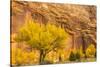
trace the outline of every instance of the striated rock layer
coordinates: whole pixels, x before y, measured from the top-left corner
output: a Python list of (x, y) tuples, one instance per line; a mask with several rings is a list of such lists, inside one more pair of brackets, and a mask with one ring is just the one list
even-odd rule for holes
[(83, 46), (83, 50), (85, 50), (90, 43), (91, 45), (91, 43), (95, 45), (96, 48), (96, 6), (92, 5), (82, 5), (70, 4), (66, 4), (50, 3), (35, 2), (19, 1), (12, 1), (11, 4), (12, 2), (11, 9), (11, 34), (17, 33), (19, 28), (24, 24), (26, 17), (29, 19), (32, 19), (36, 21), (36, 22), (43, 23), (43, 24), (50, 23), (54, 24), (58, 26), (60, 26), (66, 30), (66, 32), (68, 32), (70, 36), (69, 38), (69, 42), (66, 44), (68, 44), (72, 47), (70, 48), (80, 48), (78, 47)]

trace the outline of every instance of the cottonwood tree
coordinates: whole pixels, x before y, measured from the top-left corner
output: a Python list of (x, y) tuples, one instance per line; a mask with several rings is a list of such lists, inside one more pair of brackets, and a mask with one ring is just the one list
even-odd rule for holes
[(63, 48), (65, 46), (65, 42), (67, 38), (68, 35), (65, 31), (65, 30), (60, 27), (58, 27), (52, 24), (49, 24), (49, 23), (45, 25), (44, 24), (40, 24), (30, 20), (24, 24), (20, 29), (18, 33), (16, 38), (18, 42), (19, 41), (22, 41), (20, 42), (24, 41), (25, 42), (33, 48), (35, 48), (40, 51), (40, 63), (41, 65), (44, 61), (44, 57), (45, 59), (46, 54), (53, 50), (57, 48)]

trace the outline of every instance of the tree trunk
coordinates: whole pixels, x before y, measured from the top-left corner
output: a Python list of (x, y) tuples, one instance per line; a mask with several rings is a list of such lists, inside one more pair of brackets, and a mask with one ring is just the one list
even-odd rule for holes
[(44, 64), (44, 59), (46, 54), (44, 50), (40, 50), (40, 61), (39, 61), (41, 65)]

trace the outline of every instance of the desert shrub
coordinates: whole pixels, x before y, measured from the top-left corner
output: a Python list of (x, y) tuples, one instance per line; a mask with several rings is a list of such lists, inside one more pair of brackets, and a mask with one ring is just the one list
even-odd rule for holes
[(86, 56), (89, 58), (95, 57), (96, 51), (94, 44), (90, 44), (86, 50)]
[(80, 48), (73, 51), (71, 51), (69, 58), (70, 61), (77, 61), (75, 60), (80, 61), (81, 58), (84, 58), (84, 54), (82, 49), (82, 45)]
[(71, 52), (69, 58), (70, 61), (77, 61), (75, 60), (80, 61), (80, 57), (81, 59), (80, 54), (79, 52)]
[(85, 54), (83, 52), (83, 47), (81, 45), (78, 51), (80, 55), (80, 58), (84, 58), (85, 56)]
[(19, 65), (32, 64), (37, 64), (38, 62), (38, 57), (36, 53), (32, 51), (33, 52), (28, 52), (24, 50), (21, 49), (21, 48), (17, 48), (14, 50), (12, 50), (12, 56), (13, 54), (12, 58), (11, 63), (12, 61), (12, 65)]
[(76, 60), (80, 61), (80, 59), (81, 57), (79, 52), (77, 52), (76, 55)]
[(20, 50), (19, 47), (16, 51), (16, 64), (19, 65), (23, 63), (22, 54), (21, 48)]
[(69, 57), (70, 62), (71, 61), (75, 61), (76, 60), (76, 56), (74, 52), (72, 50)]
[(58, 62), (59, 61), (58, 54), (57, 52), (53, 51), (52, 51), (46, 55), (45, 60), (47, 62), (49, 62), (53, 64)]
[(76, 55), (76, 59), (79, 60), (82, 58), (84, 58), (85, 54), (84, 56), (83, 50), (81, 45), (80, 48), (76, 50), (75, 51)]

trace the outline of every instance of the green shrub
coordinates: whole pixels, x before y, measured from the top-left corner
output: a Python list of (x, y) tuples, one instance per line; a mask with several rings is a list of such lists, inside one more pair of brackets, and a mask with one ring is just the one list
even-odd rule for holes
[(71, 61), (75, 61), (76, 60), (76, 56), (74, 52), (73, 51), (70, 53), (69, 60)]
[(76, 58), (79, 62), (81, 57), (79, 52), (77, 52), (76, 54)]
[(77, 51), (72, 52), (74, 51), (71, 51), (69, 58), (70, 61), (77, 61), (75, 60), (80, 61), (81, 57), (81, 54), (79, 50), (75, 50)]

